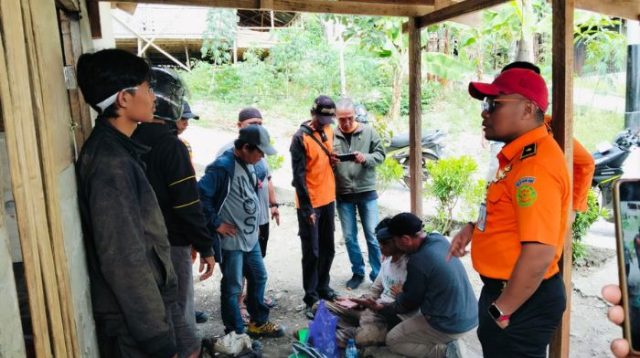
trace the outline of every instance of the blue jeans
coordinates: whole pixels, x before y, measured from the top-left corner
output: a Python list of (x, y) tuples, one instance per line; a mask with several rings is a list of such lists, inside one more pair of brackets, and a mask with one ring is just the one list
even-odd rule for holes
[(365, 265), (361, 251), (358, 242), (358, 232), (356, 216), (356, 208), (358, 212), (362, 223), (365, 238), (367, 243), (369, 262), (371, 269), (369, 277), (373, 282), (376, 278), (380, 269), (381, 261), (381, 253), (377, 239), (375, 235), (375, 228), (378, 222), (378, 216), (377, 199), (357, 202), (356, 203), (341, 201), (337, 201), (337, 209), (340, 220), (349, 258), (352, 265), (352, 273), (359, 275), (364, 276), (365, 272)]
[(244, 333), (245, 329), (238, 302), (242, 289), (243, 275), (247, 280), (247, 309), (254, 323), (259, 326), (267, 322), (269, 317), (269, 308), (264, 302), (264, 297), (267, 275), (260, 249), (260, 245), (257, 241), (251, 251), (246, 252), (239, 250), (222, 250), (222, 262), (220, 266), (223, 276), (221, 282), (221, 314), (226, 333), (234, 331), (239, 334)]

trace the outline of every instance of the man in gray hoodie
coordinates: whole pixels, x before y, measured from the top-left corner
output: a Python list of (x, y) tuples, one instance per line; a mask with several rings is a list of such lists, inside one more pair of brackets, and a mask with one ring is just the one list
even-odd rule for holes
[(381, 254), (378, 242), (375, 235), (375, 227), (378, 222), (378, 216), (376, 184), (376, 166), (382, 163), (385, 158), (385, 152), (379, 136), (372, 127), (356, 121), (355, 108), (353, 101), (347, 98), (341, 98), (336, 105), (336, 116), (338, 120), (338, 125), (335, 132), (334, 147), (334, 152), (340, 159), (342, 154), (353, 154), (349, 157), (345, 157), (336, 165), (335, 170), (337, 201), (337, 209), (352, 269), (353, 276), (346, 284), (348, 289), (354, 290), (363, 282), (365, 274), (365, 265), (358, 241), (356, 210), (359, 214), (367, 244), (369, 261), (371, 268), (369, 276), (371, 281), (375, 281), (381, 266)]

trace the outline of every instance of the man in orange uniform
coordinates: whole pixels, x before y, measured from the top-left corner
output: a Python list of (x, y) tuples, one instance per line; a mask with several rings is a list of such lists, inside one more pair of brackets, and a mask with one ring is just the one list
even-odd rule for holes
[[(573, 212), (585, 212), (588, 208), (588, 193), (591, 187), (592, 182), (595, 169), (595, 164), (592, 156), (576, 138), (573, 138)], [(516, 61), (506, 66), (501, 70), (504, 71), (514, 68), (519, 68), (528, 69), (540, 74), (540, 68), (532, 63), (524, 61)], [(551, 130), (551, 123), (552, 117), (549, 115), (545, 115), (545, 124), (550, 132)]]
[(305, 292), (304, 301), (307, 306), (306, 317), (313, 318), (312, 307), (320, 298), (332, 301), (338, 296), (330, 287), (330, 271), (335, 252), (334, 246), (335, 180), (332, 165), (334, 160), (332, 152), (334, 134), (330, 124), (334, 122), (336, 107), (331, 97), (321, 95), (315, 99), (311, 112), (312, 119), (303, 123), (293, 137), (290, 149), (292, 160), (293, 182), (296, 192), (296, 204), (302, 250), (303, 285)]
[(479, 319), (478, 335), (485, 357), (545, 357), (547, 346), (562, 317), (566, 303), (564, 287), (558, 265), (568, 224), (568, 214), (571, 197), (569, 177), (562, 150), (544, 125), (544, 113), (548, 106), (548, 89), (543, 78), (531, 70), (516, 68), (501, 73), (492, 83), (470, 83), (469, 90), (472, 97), (483, 100), (482, 122), (486, 139), (505, 142), (499, 156), (499, 170), (487, 190), (486, 202), (482, 204), (477, 222), (466, 225), (453, 239), (449, 255), (464, 256), (466, 246), (472, 241), (472, 260), (484, 283), (478, 305)]

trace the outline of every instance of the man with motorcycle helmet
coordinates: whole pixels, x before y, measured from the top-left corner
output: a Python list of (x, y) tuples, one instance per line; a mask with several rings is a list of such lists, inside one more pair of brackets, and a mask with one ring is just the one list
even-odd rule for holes
[(192, 245), (200, 254), (200, 279), (205, 280), (213, 274), (215, 263), (212, 238), (206, 226), (206, 220), (201, 208), (195, 175), (187, 147), (178, 137), (176, 123), (182, 116), (186, 89), (178, 75), (172, 71), (159, 68), (151, 68), (155, 80), (153, 87), (156, 94), (156, 103), (155, 120), (151, 123), (141, 123), (131, 138), (151, 149), (141, 157), (146, 165), (145, 172), (153, 188), (164, 217), (171, 245), (171, 260), (178, 279), (178, 303), (187, 324), (183, 327), (176, 327), (178, 343), (188, 348), (189, 352), (200, 350), (200, 340), (197, 333), (195, 317), (191, 251)]
[(478, 221), (465, 225), (452, 241), (449, 256), (463, 256), (467, 245), (473, 240), (472, 261), (484, 284), (478, 304), (479, 321), (478, 334), (485, 357), (544, 357), (551, 338), (561, 320), (566, 304), (565, 290), (558, 265), (564, 245), (571, 197), (569, 177), (562, 150), (544, 125), (544, 113), (548, 107), (548, 90), (544, 79), (533, 71), (520, 68), (512, 68), (502, 73), (491, 83), (470, 82), (469, 93), (474, 98), (483, 100), (482, 122), (486, 139), (506, 143), (498, 155), (499, 168), (493, 181), (488, 185), (485, 203), (480, 206)]

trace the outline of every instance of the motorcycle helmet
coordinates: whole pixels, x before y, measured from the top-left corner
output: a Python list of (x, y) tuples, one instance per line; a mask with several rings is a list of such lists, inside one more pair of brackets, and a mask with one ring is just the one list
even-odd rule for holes
[(154, 67), (152, 69), (152, 78), (151, 85), (156, 97), (156, 109), (154, 115), (156, 118), (168, 121), (176, 121), (181, 118), (183, 110), (183, 104), (185, 100), (186, 87), (180, 77), (172, 70)]
[(355, 109), (356, 121), (362, 123), (368, 123), (368, 113), (364, 105), (360, 104), (359, 104), (355, 106)]

